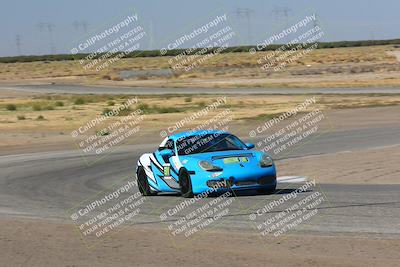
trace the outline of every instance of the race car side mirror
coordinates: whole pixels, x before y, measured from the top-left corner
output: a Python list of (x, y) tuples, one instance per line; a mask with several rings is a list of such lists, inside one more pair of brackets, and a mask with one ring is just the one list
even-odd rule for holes
[(172, 156), (173, 156), (173, 151), (169, 149), (164, 149), (160, 151), (159, 152), (162, 157), (166, 157), (168, 158)]
[(255, 145), (251, 143), (247, 143), (245, 144), (248, 149), (251, 149), (255, 147)]

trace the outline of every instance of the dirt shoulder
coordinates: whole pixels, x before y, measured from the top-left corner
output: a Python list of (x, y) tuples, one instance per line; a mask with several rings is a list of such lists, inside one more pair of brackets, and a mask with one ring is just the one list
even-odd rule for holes
[(290, 235), (278, 238), (262, 238), (255, 234), (212, 232), (202, 231), (192, 238), (176, 237), (171, 237), (168, 232), (160, 229), (147, 227), (127, 227), (120, 231), (110, 238), (100, 243), (93, 249), (89, 249), (83, 245), (73, 225), (62, 223), (41, 220), (15, 219), (4, 219), (0, 220), (0, 253), (1, 261), (0, 266), (151, 266), (261, 266), (397, 266), (400, 259), (398, 252), (400, 248), (400, 239), (387, 239), (358, 237), (330, 236)]
[(303, 175), (320, 183), (347, 184), (400, 184), (400, 145), (369, 149), (328, 154), (311, 156), (278, 161), (277, 168), (281, 170), (279, 174), (284, 176), (296, 173)]

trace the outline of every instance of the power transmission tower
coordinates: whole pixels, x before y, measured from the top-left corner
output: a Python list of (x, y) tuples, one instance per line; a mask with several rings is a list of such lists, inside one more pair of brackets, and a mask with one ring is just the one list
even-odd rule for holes
[(42, 51), (44, 45), (43, 44), (44, 38), (43, 33), (45, 30), (45, 23), (41, 22), (40, 22), (36, 24), (36, 26), (39, 30), (39, 54), (43, 53), (43, 49)]
[(45, 23), (41, 22), (39, 22), (36, 26), (38, 27), (40, 32), (44, 32), (43, 31), (45, 27)]
[(313, 22), (313, 27), (315, 28), (320, 25), (319, 24), (318, 16), (319, 15), (315, 14), (315, 20)]
[(75, 30), (79, 30), (80, 23), (79, 22), (75, 20), (72, 25), (74, 26)]
[(371, 29), (370, 32), (370, 40), (375, 40), (375, 34), (373, 29)]
[(87, 33), (88, 23), (86, 21), (82, 21), (81, 24), (85, 33)]
[(49, 23), (45, 23), (45, 25), (49, 33), (50, 41), (50, 45), (51, 53), (54, 54), (56, 53), (56, 48), (53, 41), (53, 30), (55, 27), (56, 26), (52, 23), (48, 22)]
[(154, 22), (150, 21), (149, 26), (149, 50), (153, 50), (154, 48), (154, 38), (153, 27), (153, 23)]
[(17, 51), (18, 55), (21, 55), (21, 39), (19, 34), (17, 34), (16, 37), (16, 43)]
[(82, 28), (83, 29), (85, 33), (87, 33), (88, 25), (89, 24), (85, 21), (80, 21), (80, 22), (75, 20), (72, 25), (74, 26), (75, 30), (77, 30), (78, 31), (81, 26)]
[(273, 11), (271, 12), (276, 16), (274, 17), (278, 20), (282, 18), (286, 19), (285, 20), (285, 22), (287, 22), (290, 14), (293, 11), (290, 8), (286, 7), (274, 7)]
[(247, 23), (247, 34), (248, 44), (251, 44), (252, 40), (251, 33), (251, 29), (250, 18), (251, 16), (254, 12), (254, 10), (247, 8), (237, 8), (236, 13), (236, 14), (239, 19), (244, 18), (246, 19)]
[(282, 10), (283, 14), (286, 19), (289, 17), (289, 13), (291, 12), (291, 9), (287, 7), (284, 7)]
[(48, 33), (52, 33), (53, 29), (54, 29), (55, 25), (49, 22), (44, 25), (46, 26), (48, 31), (50, 32)]
[[(319, 29), (320, 27), (320, 23), (318, 14), (315, 13), (315, 20), (313, 21), (313, 25), (314, 29), (318, 27)], [(317, 42), (322, 42), (323, 40), (323, 35), (322, 35)], [(323, 33), (321, 29), (319, 30)]]
[[(275, 18), (275, 25), (277, 29), (281, 29), (287, 26), (289, 22), (289, 17), (292, 11), (290, 8), (286, 7), (274, 7), (274, 10), (273, 8), (272, 12)], [(279, 41), (284, 42), (289, 40), (289, 36), (286, 36)]]

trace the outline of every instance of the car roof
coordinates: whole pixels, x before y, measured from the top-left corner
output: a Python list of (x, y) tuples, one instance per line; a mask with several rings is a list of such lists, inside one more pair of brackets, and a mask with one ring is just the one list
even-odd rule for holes
[(214, 134), (229, 134), (228, 132), (219, 130), (198, 130), (196, 131), (187, 131), (174, 134), (168, 137), (170, 139), (176, 140), (183, 137), (187, 137), (199, 135)]

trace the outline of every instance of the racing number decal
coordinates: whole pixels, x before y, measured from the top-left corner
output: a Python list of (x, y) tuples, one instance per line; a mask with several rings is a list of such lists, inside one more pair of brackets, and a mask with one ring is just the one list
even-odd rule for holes
[(230, 157), (232, 158), (227, 158), (223, 159), (223, 162), (226, 164), (236, 163), (243, 162), (248, 162), (248, 158), (246, 157)]
[(170, 166), (169, 165), (165, 165), (163, 166), (164, 176), (168, 176), (166, 177), (170, 176)]
[(246, 157), (241, 157), (239, 158), (241, 162), (248, 162), (248, 158)]

